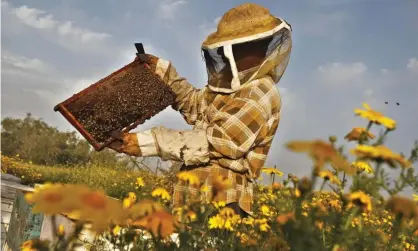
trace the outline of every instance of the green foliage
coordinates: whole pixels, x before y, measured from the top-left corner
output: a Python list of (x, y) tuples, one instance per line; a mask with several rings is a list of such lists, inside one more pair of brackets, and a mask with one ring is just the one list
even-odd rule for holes
[(10, 157), (18, 155), (23, 159), (37, 164), (46, 165), (78, 165), (85, 164), (89, 162), (97, 164), (114, 165), (117, 163), (117, 158), (115, 153), (110, 150), (105, 150), (101, 152), (95, 152), (85, 140), (79, 139), (76, 132), (63, 132), (54, 127), (52, 127), (40, 119), (34, 118), (30, 113), (23, 119), (17, 118), (5, 118), (2, 120), (1, 143), (2, 154)]

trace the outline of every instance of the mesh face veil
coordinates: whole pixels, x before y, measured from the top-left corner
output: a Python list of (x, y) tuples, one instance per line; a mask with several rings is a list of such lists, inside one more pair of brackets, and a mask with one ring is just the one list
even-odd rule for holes
[[(280, 19), (281, 24), (269, 31), (247, 37), (239, 38), (209, 45), (210, 46), (202, 46), (202, 52), (206, 65), (208, 76), (208, 84), (210, 89), (217, 92), (227, 93), (231, 93), (239, 90), (241, 86), (250, 81), (265, 76), (270, 76), (275, 83), (279, 81), (285, 70), (288, 64), (292, 45), (291, 36), (291, 28), (285, 21)], [(254, 53), (260, 58), (255, 65), (253, 64), (248, 68), (237, 65), (245, 57), (250, 58)]]

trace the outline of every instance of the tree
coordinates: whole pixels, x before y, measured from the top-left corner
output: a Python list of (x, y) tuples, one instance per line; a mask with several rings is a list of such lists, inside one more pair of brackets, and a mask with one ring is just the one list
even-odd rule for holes
[(56, 128), (50, 126), (41, 119), (35, 119), (29, 112), (26, 117), (22, 119), (18, 118), (4, 118), (1, 123), (1, 142), (2, 154), (9, 156), (14, 156), (18, 153), (23, 160), (31, 161), (34, 163), (46, 165), (70, 165), (86, 163), (90, 158), (90, 145), (84, 140), (78, 139), (76, 132), (61, 132)]

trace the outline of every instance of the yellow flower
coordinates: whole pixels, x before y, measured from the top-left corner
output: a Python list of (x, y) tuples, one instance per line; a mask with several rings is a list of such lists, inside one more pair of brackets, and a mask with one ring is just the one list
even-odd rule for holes
[(212, 203), (215, 207), (216, 208), (219, 210), (219, 209), (224, 207), (226, 206), (226, 202), (224, 201), (213, 201)]
[(26, 241), (22, 244), (21, 249), (21, 251), (37, 251), (38, 249), (33, 247), (34, 242), (31, 240), (27, 240), (29, 241)]
[(136, 183), (137, 187), (140, 187), (138, 188), (143, 187), (145, 186), (145, 184), (142, 177), (138, 177), (136, 180)]
[(120, 234), (121, 228), (119, 225), (116, 225), (112, 230), (112, 234), (115, 235), (115, 236)]
[(338, 212), (342, 211), (341, 210), (341, 204), (339, 200), (331, 200), (329, 203), (329, 204), (331, 207), (332, 208)]
[(242, 222), (247, 225), (254, 226), (254, 218), (250, 217), (252, 218), (244, 218), (243, 217)]
[(227, 177), (216, 175), (218, 176), (212, 176), (212, 191), (213, 195), (212, 200), (217, 201), (219, 201), (220, 200), (219, 195), (224, 191), (232, 186), (232, 184), (231, 180)]
[(134, 204), (131, 200), (132, 199), (126, 198), (124, 198), (123, 201), (123, 207), (124, 209), (129, 208)]
[(356, 141), (360, 140), (360, 136), (363, 134), (365, 134), (366, 137), (370, 139), (374, 139), (375, 137), (375, 135), (365, 129), (366, 128), (354, 127), (351, 132), (346, 135), (345, 138), (346, 139), (349, 141)]
[(159, 236), (163, 238), (170, 236), (174, 231), (175, 227), (175, 222), (174, 217), (170, 214), (164, 211), (157, 211), (134, 222), (132, 226), (137, 226), (142, 227), (149, 231), (153, 233), (154, 236)]
[(261, 172), (263, 172), (269, 175), (272, 175), (283, 176), (283, 172), (280, 171), (274, 167), (263, 167), (261, 170)]
[(404, 246), (406, 251), (415, 251), (415, 246), (412, 244), (406, 242)]
[(205, 193), (209, 191), (209, 189), (207, 185), (203, 185), (202, 187), (201, 185), (200, 191), (203, 193)]
[(370, 212), (372, 209), (372, 205), (370, 196), (361, 191), (357, 191), (350, 194), (348, 196), (349, 201), (350, 201), (348, 205), (349, 208), (353, 207), (356, 205), (360, 207), (363, 211), (364, 212)]
[(267, 205), (262, 205), (261, 208), (262, 214), (265, 216), (271, 216), (273, 213)]
[(259, 225), (259, 228), (261, 232), (267, 232), (270, 228), (270, 227), (267, 222), (267, 219), (258, 219), (254, 221), (256, 222), (255, 223)]
[(63, 225), (61, 224), (59, 224), (57, 231), (57, 235), (60, 236), (64, 236), (65, 234), (65, 230)]
[(208, 223), (209, 225), (209, 229), (222, 229), (224, 228), (225, 220), (218, 214), (209, 219)]
[(414, 200), (417, 201), (418, 201), (418, 194), (414, 194), (412, 195)]
[(40, 240), (38, 239), (33, 239), (35, 240), (30, 240), (26, 241), (21, 245), (20, 250), (23, 251), (33, 251), (44, 250), (48, 250), (49, 248), (49, 241)]
[(224, 227), (225, 229), (230, 231), (234, 231), (234, 228), (236, 224), (240, 223), (240, 216), (238, 215), (233, 215), (232, 217), (228, 217), (225, 219), (225, 223)]
[(226, 218), (233, 217), (235, 215), (235, 211), (231, 208), (229, 207), (225, 207), (221, 209), (219, 213), (220, 216)]
[(370, 174), (374, 172), (373, 168), (371, 166), (368, 162), (362, 161), (356, 161), (352, 163), (352, 167), (353, 165), (357, 170), (362, 171), (364, 171)]
[(390, 118), (386, 117), (382, 114), (372, 109), (371, 108), (368, 104), (364, 103), (363, 102), (363, 107), (367, 110), (355, 109), (354, 111), (356, 116), (359, 116), (369, 120), (370, 121), (377, 124), (380, 124), (386, 127), (387, 129), (392, 130), (396, 128), (396, 121)]
[(200, 185), (200, 181), (198, 176), (192, 172), (190, 171), (184, 171), (177, 174), (177, 177), (181, 180), (188, 183), (188, 184), (198, 186)]
[(163, 188), (157, 188), (152, 191), (152, 196), (155, 197), (160, 197), (164, 200), (170, 200), (171, 198), (171, 197), (167, 190)]
[(137, 199), (136, 194), (132, 192), (129, 192), (127, 197), (123, 199), (123, 208), (129, 208), (133, 205), (134, 205)]
[(291, 220), (295, 220), (295, 217), (293, 212), (289, 212), (289, 213), (282, 214), (278, 216), (276, 220), (280, 225), (284, 225), (285, 224), (289, 221)]
[(187, 220), (190, 222), (193, 222), (197, 220), (197, 214), (193, 211), (188, 211), (185, 215)]
[(360, 221), (359, 217), (355, 217), (352, 219), (351, 226), (354, 227), (360, 225)]
[(271, 189), (274, 191), (281, 190), (284, 186), (280, 183), (275, 182), (271, 185)]
[(147, 216), (155, 212), (162, 211), (164, 210), (163, 206), (160, 204), (154, 201), (149, 199), (145, 199), (134, 205), (130, 208), (128, 210), (128, 217), (129, 217), (134, 220)]
[(122, 210), (123, 208), (120, 201), (107, 197), (103, 191), (85, 190), (79, 197), (76, 203), (80, 205), (80, 214), (81, 218), (86, 219), (92, 222), (92, 227), (94, 231), (100, 233), (108, 228), (108, 224), (112, 221), (119, 222), (121, 221), (124, 215)]
[(414, 220), (415, 218), (415, 222), (418, 223), (418, 207), (417, 203), (410, 199), (405, 197), (397, 196), (392, 196), (388, 201), (386, 205), (387, 209), (388, 209), (396, 214), (400, 215), (404, 220)]
[(341, 182), (332, 172), (328, 170), (324, 171), (321, 170), (318, 174), (318, 176), (324, 179), (325, 180), (327, 180), (334, 184), (341, 184)]
[(324, 226), (324, 222), (322, 221), (315, 221), (315, 226), (320, 230), (322, 230)]
[(298, 198), (301, 196), (301, 191), (300, 190), (296, 188), (294, 192), (295, 197)]
[(128, 197), (132, 202), (136, 202), (137, 198), (135, 193), (131, 192), (128, 193)]
[(319, 169), (323, 167), (325, 163), (329, 162), (336, 168), (345, 172), (348, 174), (355, 174), (355, 169), (351, 167), (351, 166), (343, 156), (335, 149), (333, 145), (327, 142), (320, 140), (315, 140), (313, 141), (292, 141), (287, 144), (287, 147), (291, 150), (295, 152), (303, 152), (308, 153), (310, 157), (314, 160), (316, 165)]
[(405, 168), (408, 168), (412, 166), (411, 162), (405, 159), (399, 154), (394, 153), (390, 149), (385, 146), (381, 145), (376, 146), (364, 145), (359, 145), (355, 147), (357, 148), (351, 149), (351, 153), (355, 155), (360, 158), (366, 158), (381, 161), (381, 160), (385, 161), (390, 165), (395, 167), (395, 163), (397, 163), (401, 166)]
[(38, 187), (33, 193), (29, 193), (25, 194), (26, 201), (30, 204), (34, 204), (33, 211), (35, 213), (55, 214), (69, 212), (73, 210), (75, 205), (73, 204), (74, 196), (76, 194), (70, 193), (64, 188), (68, 187), (60, 184), (55, 184), (53, 185), (49, 184), (43, 187)]

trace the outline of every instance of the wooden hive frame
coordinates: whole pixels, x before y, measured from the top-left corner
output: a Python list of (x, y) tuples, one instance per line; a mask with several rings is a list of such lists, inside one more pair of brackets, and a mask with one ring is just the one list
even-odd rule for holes
[[(137, 50), (137, 55), (139, 59), (134, 61), (118, 70), (106, 77), (93, 84), (76, 94), (64, 101), (55, 106), (54, 109), (55, 112), (60, 112), (67, 121), (93, 146), (96, 151), (101, 151), (117, 139), (111, 138), (107, 139), (104, 143), (99, 143), (85, 128), (82, 124), (66, 107), (67, 105), (72, 103), (78, 99), (88, 94), (96, 89), (110, 79), (115, 76), (131, 67), (134, 64), (142, 63), (145, 69), (150, 69), (150, 66), (144, 62), (145, 52), (142, 43), (134, 43)], [(135, 128), (139, 125), (142, 124), (156, 114), (149, 112), (141, 119), (137, 120), (130, 125), (123, 129), (122, 132), (127, 132)]]

